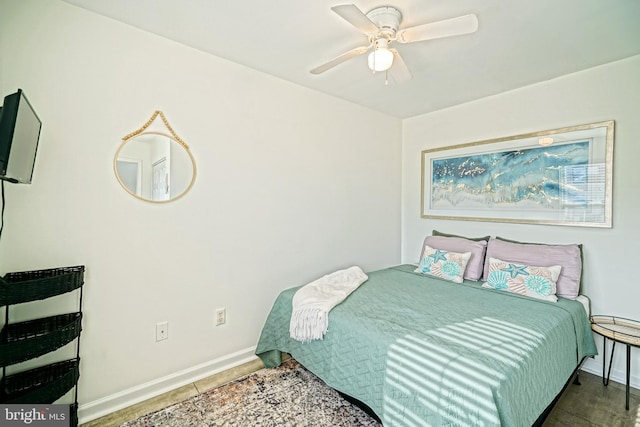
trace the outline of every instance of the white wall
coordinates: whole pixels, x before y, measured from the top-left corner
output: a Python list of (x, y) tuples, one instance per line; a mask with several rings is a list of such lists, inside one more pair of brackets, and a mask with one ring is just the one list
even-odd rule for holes
[[(32, 186), (7, 184), (5, 226), (0, 245), (0, 268), (3, 272), (82, 264), (87, 266), (81, 357), (80, 403), (86, 419), (127, 399), (120, 394), (163, 377), (211, 362), (213, 367), (236, 363), (251, 355), (271, 304), (280, 290), (304, 283), (336, 269), (356, 264), (369, 271), (400, 262), (401, 121), (272, 77), (99, 16), (60, 1), (0, 0), (1, 88), (4, 95), (22, 87), (44, 122)], [(199, 169), (195, 185), (185, 197), (168, 204), (145, 203), (124, 192), (113, 174), (113, 158), (123, 136), (141, 127), (156, 109), (162, 110), (178, 135), (190, 146)], [(169, 340), (155, 343), (155, 323), (169, 321)], [(221, 306), (227, 308), (227, 325), (214, 327), (214, 311)], [(89, 411), (86, 406), (98, 402), (102, 405)]]
[[(402, 258), (404, 262), (417, 262), (422, 241), (433, 229), (470, 236), (495, 235), (522, 241), (560, 243), (583, 243), (585, 255), (584, 280), (583, 292), (591, 298), (593, 314), (607, 314), (640, 319), (640, 291), (636, 273), (639, 236), (638, 215), (640, 211), (640, 171), (638, 167), (640, 124), (638, 117), (640, 106), (640, 55), (631, 58), (451, 108), (405, 120), (403, 124), (403, 203)], [(569, 126), (609, 120), (615, 120), (613, 229), (507, 224), (464, 221), (420, 219), (420, 170), (421, 150)], [(624, 382), (624, 347), (619, 347), (611, 374), (617, 381)], [(632, 384), (640, 388), (640, 351), (632, 351)], [(599, 356), (585, 365), (586, 370), (601, 373), (603, 359)], [(603, 339), (597, 335), (596, 342), (601, 350)]]

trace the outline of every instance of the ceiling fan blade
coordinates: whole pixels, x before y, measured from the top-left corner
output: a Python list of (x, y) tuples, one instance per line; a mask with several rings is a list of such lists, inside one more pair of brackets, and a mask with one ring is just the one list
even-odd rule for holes
[(424, 24), (408, 28), (398, 31), (397, 36), (397, 41), (401, 43), (409, 43), (434, 39), (452, 36), (467, 34), (477, 31), (478, 27), (478, 21), (476, 15), (472, 14), (466, 15), (436, 22)]
[(331, 8), (333, 11), (362, 32), (366, 34), (377, 33), (379, 29), (358, 7), (353, 4), (348, 4), (344, 5), (339, 5)]
[(394, 56), (393, 66), (388, 71), (392, 78), (396, 83), (401, 83), (412, 79), (412, 75), (409, 69), (397, 50), (395, 49), (390, 49)]
[(371, 45), (367, 46), (361, 46), (353, 49), (315, 68), (310, 71), (313, 74), (319, 74), (324, 72), (352, 58), (362, 54), (368, 51)]

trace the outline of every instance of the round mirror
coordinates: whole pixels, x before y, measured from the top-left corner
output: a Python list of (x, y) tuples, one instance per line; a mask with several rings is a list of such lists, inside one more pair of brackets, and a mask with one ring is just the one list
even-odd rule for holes
[(194, 159), (187, 145), (177, 141), (169, 135), (157, 132), (143, 132), (123, 142), (115, 155), (114, 168), (117, 179), (125, 190), (134, 196), (143, 200), (153, 202), (166, 202), (174, 200), (185, 194), (194, 183), (196, 170)]

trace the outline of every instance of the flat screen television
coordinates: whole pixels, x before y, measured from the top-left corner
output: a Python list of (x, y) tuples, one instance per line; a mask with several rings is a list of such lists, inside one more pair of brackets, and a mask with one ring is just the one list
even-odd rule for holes
[(3, 105), (0, 109), (0, 179), (15, 183), (31, 184), (41, 127), (41, 122), (22, 90), (18, 88), (18, 92), (5, 96)]

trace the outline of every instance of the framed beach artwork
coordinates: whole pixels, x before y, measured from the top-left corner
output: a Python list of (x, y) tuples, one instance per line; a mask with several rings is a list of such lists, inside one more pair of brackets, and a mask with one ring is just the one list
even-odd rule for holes
[(612, 181), (614, 130), (614, 121), (595, 123), (432, 149), (422, 151), (422, 185), (421, 216), (425, 218), (596, 227), (612, 228)]

